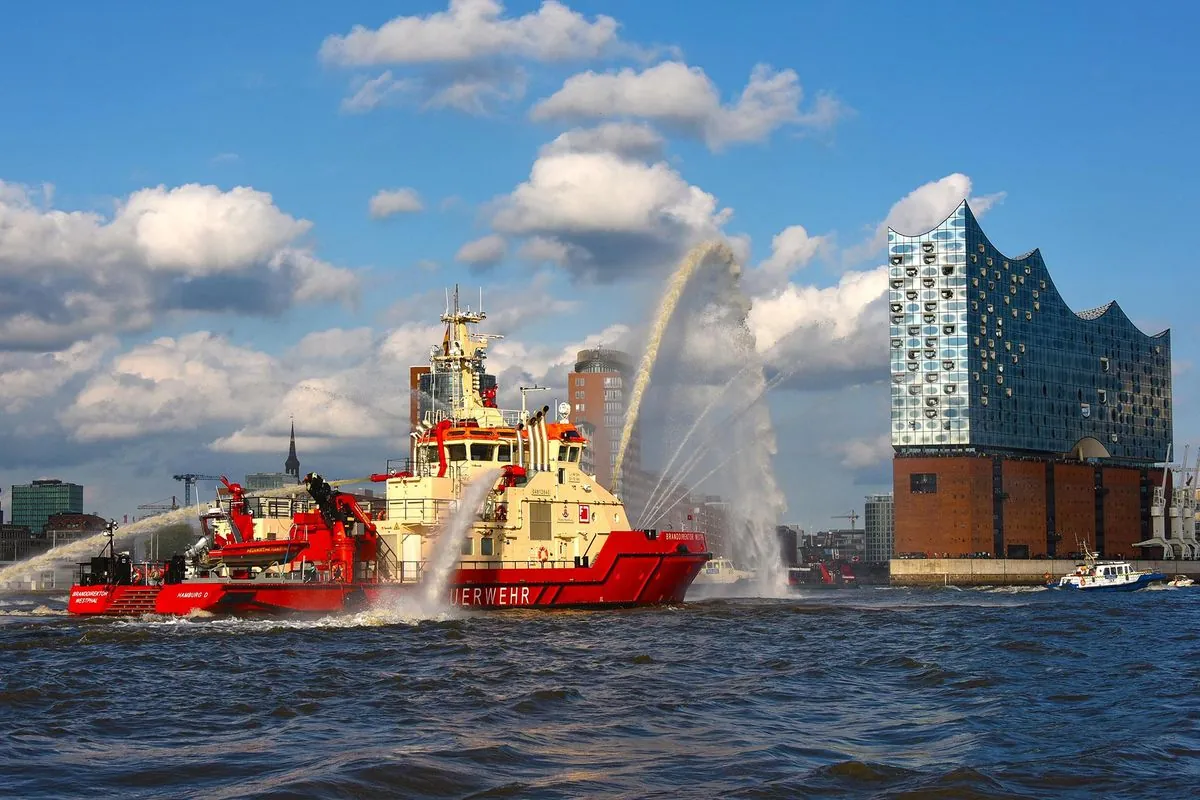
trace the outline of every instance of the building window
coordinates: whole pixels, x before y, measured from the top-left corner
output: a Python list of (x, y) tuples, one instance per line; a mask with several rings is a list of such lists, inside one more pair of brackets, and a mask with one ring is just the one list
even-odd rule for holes
[(582, 377), (576, 377), (575, 384), (577, 387), (581, 387), (585, 385), (585, 379)]
[(937, 492), (937, 477), (936, 473), (915, 473), (910, 476), (910, 487), (911, 493), (918, 494), (932, 494)]

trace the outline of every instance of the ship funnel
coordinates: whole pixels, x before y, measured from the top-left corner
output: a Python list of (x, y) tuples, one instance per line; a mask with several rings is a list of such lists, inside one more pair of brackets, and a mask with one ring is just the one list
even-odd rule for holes
[(516, 460), (517, 466), (522, 468), (524, 467), (523, 454), (523, 441), (522, 430), (524, 427), (523, 423), (518, 422), (515, 430), (516, 436)]
[(528, 429), (530, 444), (530, 467), (535, 470), (540, 469), (541, 460), (540, 455), (540, 438), (538, 435), (538, 416), (536, 413), (529, 421)]

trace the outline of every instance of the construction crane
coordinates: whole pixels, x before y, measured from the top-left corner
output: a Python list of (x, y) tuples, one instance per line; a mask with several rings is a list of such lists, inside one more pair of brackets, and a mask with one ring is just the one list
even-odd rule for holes
[(137, 510), (151, 512), (142, 516), (144, 518), (171, 511), (179, 509), (179, 507), (174, 496), (169, 499), (169, 502), (165, 500), (147, 504), (142, 504), (137, 506)]
[(846, 515), (841, 515), (830, 517), (834, 519), (850, 519), (851, 530), (855, 530), (855, 524), (860, 515), (858, 515), (853, 509)]
[(220, 476), (198, 474), (194, 473), (187, 473), (172, 476), (175, 480), (183, 482), (185, 493), (185, 506), (191, 506), (192, 488), (198, 481), (206, 481), (221, 482)]

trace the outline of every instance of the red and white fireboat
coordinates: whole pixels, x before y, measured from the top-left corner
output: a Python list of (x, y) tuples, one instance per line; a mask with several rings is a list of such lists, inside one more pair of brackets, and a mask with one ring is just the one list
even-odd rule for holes
[(69, 592), (68, 611), (82, 615), (131, 616), (145, 614), (186, 615), (196, 612), (230, 615), (329, 613), (359, 609), (427, 588), (428, 562), (472, 480), (492, 471), (497, 475), (456, 546), (460, 558), (448, 577), (444, 600), (457, 605), (484, 608), (540, 607), (613, 607), (679, 603), (710, 556), (702, 532), (631, 530), (622, 502), (581, 468), (588, 442), (568, 417), (570, 405), (563, 403), (554, 422), (546, 405), (533, 413), (497, 409), (494, 382), (483, 370), (489, 336), (473, 334), (471, 327), (486, 318), (482, 311), (459, 310), (457, 302), (441, 317), (447, 328), (441, 347), (433, 348), (428, 386), (435, 407), (413, 433), (410, 456), (370, 479), (387, 487), (385, 508), (373, 513), (315, 473), (304, 478), (305, 498), (249, 496), (238, 484), (226, 481), (217, 506), (201, 516), (205, 536), (186, 552), (159, 563), (138, 563), (109, 544), (100, 555), (80, 567), (79, 579)]

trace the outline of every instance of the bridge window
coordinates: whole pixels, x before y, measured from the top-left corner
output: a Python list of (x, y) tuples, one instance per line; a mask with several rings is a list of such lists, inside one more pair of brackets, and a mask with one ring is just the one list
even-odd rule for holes
[(488, 443), (472, 443), (470, 446), (471, 461), (490, 462), (494, 460), (494, 455), (495, 445)]
[(459, 443), (447, 445), (448, 459), (453, 462), (461, 462), (467, 460), (466, 443)]
[(916, 494), (929, 494), (937, 492), (937, 473), (915, 473), (910, 476), (910, 492)]
[(508, 463), (512, 461), (511, 445), (507, 444), (501, 444), (498, 446), (497, 461)]

